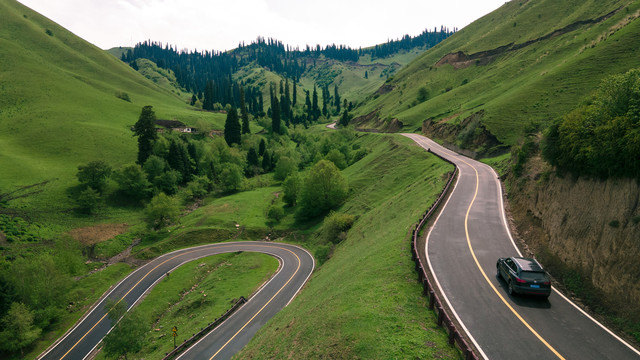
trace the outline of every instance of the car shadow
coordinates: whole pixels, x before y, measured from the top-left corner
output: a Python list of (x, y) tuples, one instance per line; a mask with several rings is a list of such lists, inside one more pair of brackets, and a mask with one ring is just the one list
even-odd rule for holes
[(495, 277), (498, 283), (498, 286), (503, 293), (505, 295), (517, 305), (523, 307), (535, 308), (542, 309), (547, 309), (551, 308), (551, 304), (548, 298), (545, 298), (541, 296), (529, 295), (521, 295), (519, 294), (509, 295), (506, 281), (500, 276), (499, 277), (496, 273)]

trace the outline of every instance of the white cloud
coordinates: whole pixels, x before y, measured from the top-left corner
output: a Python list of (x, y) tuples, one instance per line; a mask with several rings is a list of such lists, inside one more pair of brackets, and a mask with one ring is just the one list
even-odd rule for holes
[(204, 0), (55, 0), (19, 0), (24, 4), (50, 18), (86, 40), (102, 48), (129, 46), (148, 39), (172, 44), (182, 48), (205, 50), (226, 50), (234, 48), (242, 41), (249, 43), (258, 36), (275, 38), (293, 46), (337, 44), (344, 44), (355, 48), (369, 46), (405, 35), (417, 35), (426, 28), (432, 29), (441, 25), (460, 28), (500, 6), (505, 0), (453, 0), (448, 1), (416, 0), (375, 1), (367, 0), (325, 0), (321, 2), (310, 2), (295, 0), (242, 0), (238, 1)]

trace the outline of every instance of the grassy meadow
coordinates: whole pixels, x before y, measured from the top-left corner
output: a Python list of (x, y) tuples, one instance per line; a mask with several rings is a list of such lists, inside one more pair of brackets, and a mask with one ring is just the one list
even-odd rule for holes
[[(590, 1), (582, 2), (564, 1), (508, 2), (500, 8), (469, 25), (421, 56), (400, 71), (387, 84), (395, 89), (388, 94), (371, 96), (372, 100), (357, 110), (360, 116), (376, 110), (380, 119), (398, 118), (410, 132), (420, 128), (424, 120), (450, 124), (458, 132), (469, 125), (462, 121), (474, 113), (483, 112), (481, 123), (501, 142), (510, 146), (516, 144), (528, 126), (545, 127), (555, 118), (571, 110), (595, 89), (604, 76), (625, 72), (629, 69), (640, 65), (636, 35), (640, 30), (640, 23), (634, 21), (639, 15), (640, 1)], [(576, 22), (595, 19), (615, 11), (612, 16), (599, 22), (577, 25), (570, 31), (547, 38), (497, 56), (487, 63), (472, 61), (469, 67), (457, 68), (449, 64), (435, 66), (445, 55), (461, 51), (468, 55), (513, 44), (518, 45), (551, 34)], [(426, 98), (420, 99), (419, 92), (422, 87), (426, 90)]]
[[(105, 160), (115, 168), (136, 160), (137, 144), (129, 129), (137, 120), (143, 106), (152, 105), (159, 119), (176, 119), (193, 126), (200, 124), (215, 129), (222, 129), (225, 115), (195, 111), (188, 106), (186, 99), (167, 89), (154, 84), (115, 57), (85, 42), (58, 25), (14, 1), (0, 1), (0, 11), (3, 15), (0, 25), (0, 92), (0, 170), (0, 192), (13, 191), (19, 187), (44, 182), (39, 194), (14, 201), (11, 205), (28, 213), (34, 220), (50, 223), (59, 231), (83, 224), (83, 220), (69, 224), (67, 213), (72, 205), (66, 194), (67, 189), (77, 184), (76, 178), (77, 166), (98, 159)], [(120, 221), (131, 217), (131, 211), (115, 211), (105, 214), (105, 221)], [(119, 92), (127, 94), (131, 101), (125, 101), (115, 95)], [(86, 219), (85, 224), (96, 220)]]

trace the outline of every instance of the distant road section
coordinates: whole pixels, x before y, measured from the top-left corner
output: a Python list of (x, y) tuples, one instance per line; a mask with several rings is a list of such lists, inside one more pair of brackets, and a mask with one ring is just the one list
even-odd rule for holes
[(496, 276), (496, 262), (499, 257), (520, 256), (508, 228), (504, 211), (501, 187), (497, 174), (487, 165), (470, 159), (444, 148), (426, 137), (414, 134), (403, 134), (424, 148), (456, 164), (459, 169), (459, 175), (453, 191), (428, 233), (424, 250), (430, 269), (445, 297), (445, 301), (453, 311), (457, 320), (467, 331), (485, 359), (618, 359), (640, 359), (640, 352), (625, 342), (589, 316), (554, 289), (548, 300), (519, 296), (509, 296), (506, 288), (507, 284)]
[(159, 257), (139, 268), (119, 283), (80, 321), (62, 338), (46, 352), (41, 355), (38, 359), (69, 359), (73, 360), (84, 359), (99, 343), (111, 328), (110, 321), (106, 315), (104, 305), (106, 299), (124, 299), (132, 308), (140, 299), (144, 293), (170, 272), (184, 263), (204, 257), (218, 254), (243, 251), (264, 253), (276, 257), (280, 263), (279, 270), (254, 296), (226, 321), (182, 355), (181, 359), (228, 359), (245, 345), (260, 327), (291, 301), (305, 284), (315, 267), (314, 259), (306, 250), (293, 245), (268, 242), (231, 242), (205, 245), (176, 251)]

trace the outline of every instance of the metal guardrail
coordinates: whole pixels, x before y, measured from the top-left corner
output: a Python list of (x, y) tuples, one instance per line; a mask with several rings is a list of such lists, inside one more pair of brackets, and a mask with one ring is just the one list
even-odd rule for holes
[(239, 300), (226, 312), (219, 318), (214, 320), (214, 322), (210, 323), (204, 328), (201, 329), (201, 331), (195, 334), (190, 338), (186, 340), (175, 348), (174, 350), (166, 354), (166, 356), (161, 360), (169, 360), (174, 358), (189, 347), (194, 344), (203, 337), (227, 319), (244, 304), (248, 301), (242, 295)]
[(417, 250), (417, 243), (420, 232), (426, 223), (439, 207), (442, 201), (446, 197), (452, 182), (459, 172), (458, 167), (453, 163), (446, 159), (442, 159), (455, 166), (455, 170), (451, 175), (446, 185), (437, 199), (425, 213), (421, 218), (412, 233), (412, 258), (415, 262), (419, 280), (423, 286), (423, 295), (429, 296), (429, 309), (435, 310), (437, 317), (437, 325), (446, 327), (449, 337), (449, 344), (453, 346), (457, 345), (462, 352), (465, 360), (478, 360), (479, 358), (472, 348), (465, 339), (452, 320), (452, 316), (446, 310), (437, 294), (433, 285), (427, 275), (427, 270), (424, 266)]

